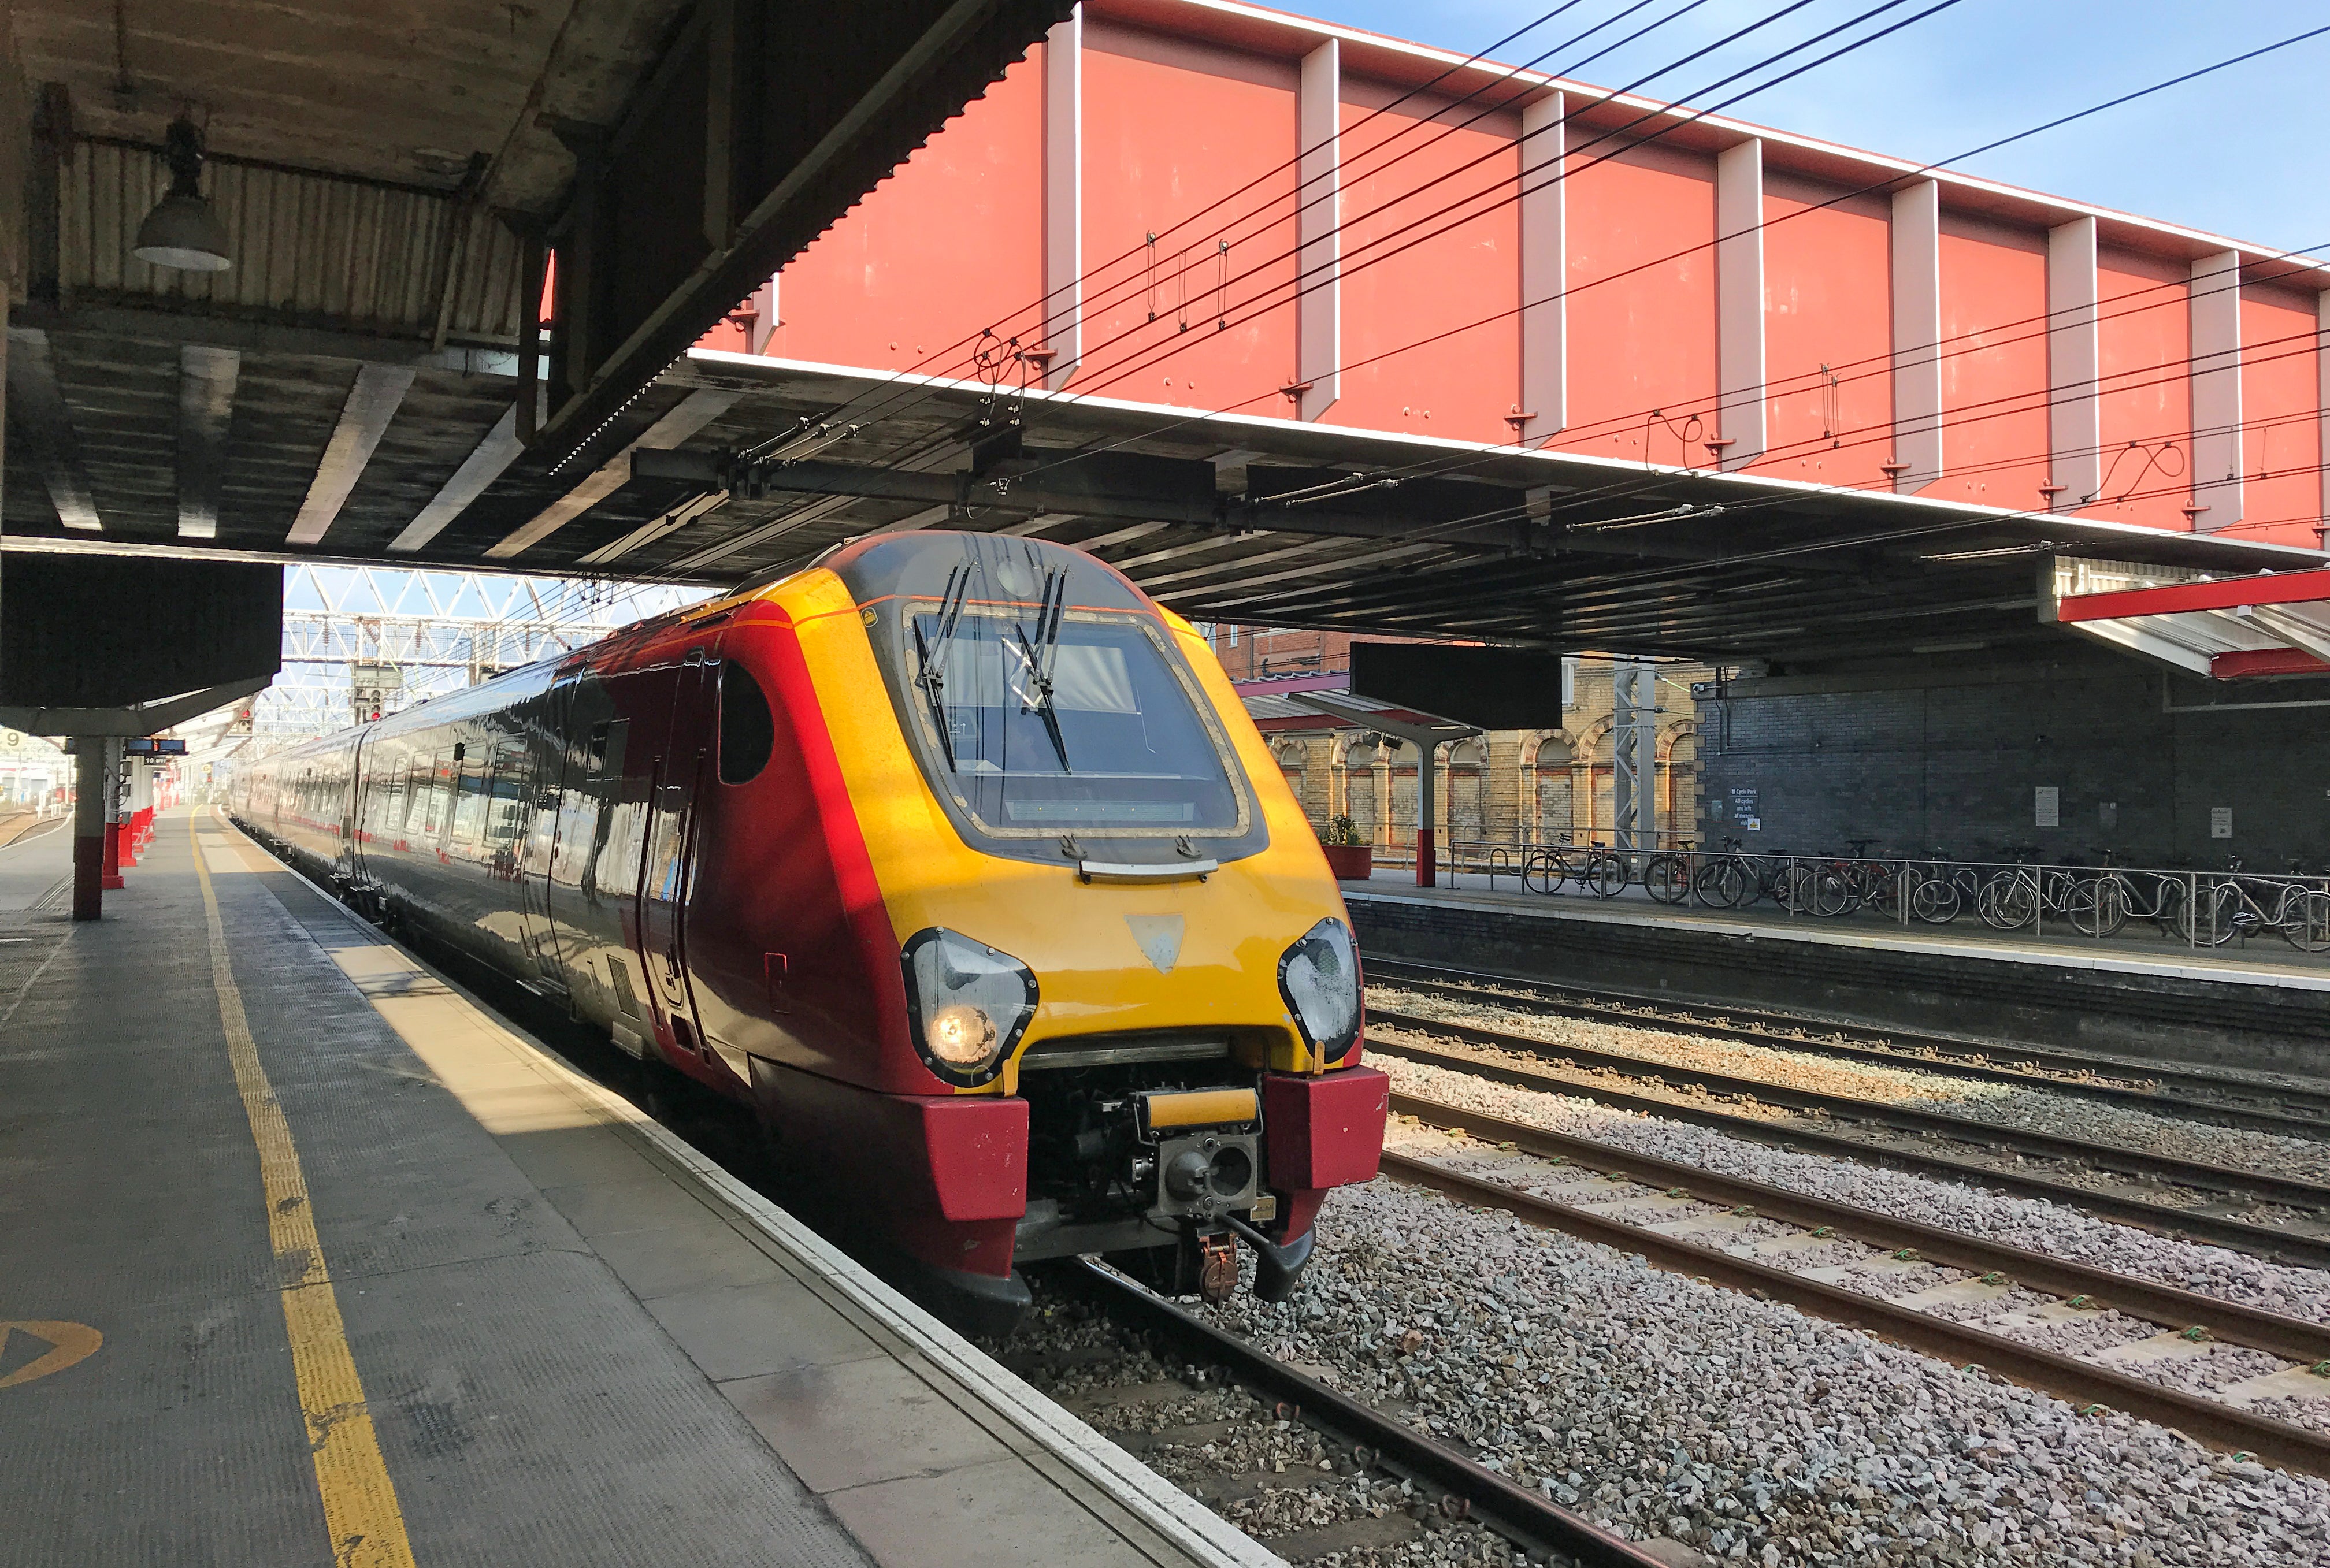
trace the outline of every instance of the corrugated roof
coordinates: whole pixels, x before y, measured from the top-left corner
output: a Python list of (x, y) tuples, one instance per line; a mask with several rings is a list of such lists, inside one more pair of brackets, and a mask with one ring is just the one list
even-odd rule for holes
[(491, 213), (448, 192), (213, 158), (204, 169), (204, 189), (231, 240), (232, 269), (204, 274), (154, 266), (131, 254), (137, 227), (169, 186), (169, 172), (156, 151), (113, 142), (82, 141), (60, 172), (60, 281), (77, 303), (128, 303), (407, 338), (434, 335), (450, 267), (452, 283), (446, 326), (450, 343), (515, 345), (520, 243)]

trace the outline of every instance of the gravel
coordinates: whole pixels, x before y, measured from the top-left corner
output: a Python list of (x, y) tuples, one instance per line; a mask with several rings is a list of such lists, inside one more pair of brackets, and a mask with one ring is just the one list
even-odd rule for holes
[(1239, 1528), (1267, 1543), (1334, 1525), (1387, 1520), (1416, 1532), (1414, 1538), (1361, 1544), (1305, 1556), (1307, 1568), (1514, 1568), (1526, 1560), (1501, 1538), (1474, 1524), (1442, 1519), (1430, 1497), (1379, 1470), (1360, 1471), (1307, 1427), (1281, 1418), (1249, 1391), (1227, 1383), (1211, 1368), (1159, 1355), (1075, 1298), (1059, 1295), (1039, 1273), (1033, 1280), (1037, 1305), (1006, 1345), (993, 1347), (1037, 1386), (1141, 1457), (1156, 1472), (1196, 1495)]
[(2207, 1452), (2163, 1430), (2112, 1412), (2082, 1417), (2064, 1403), (1808, 1318), (1791, 1308), (1653, 1270), (1640, 1259), (1385, 1181), (1334, 1193), (1321, 1214), (1320, 1253), (1291, 1301), (1273, 1307), (1243, 1295), (1211, 1314), (1219, 1326), (1317, 1368), (1352, 1396), (1402, 1406), (1416, 1424), (1466, 1447), (1512, 1478), (1634, 1538), (1671, 1535), (1724, 1563), (1939, 1568), (2008, 1563), (2098, 1563), (2147, 1568), (2190, 1564), (2330, 1564), (2330, 1486)]
[[(2210, 1396), (2230, 1384), (2287, 1369), (2287, 1364), (2269, 1354), (2210, 1340), (2183, 1341), (2178, 1332), (2187, 1325), (2163, 1326), (2104, 1309), (2070, 1308), (2052, 1298), (2017, 1287), (1972, 1297), (1905, 1302), (1923, 1311), (2055, 1353), (2091, 1360), (2137, 1379), (2196, 1395)], [(1582, 1177), (1578, 1167), (1517, 1153), (1489, 1151), (1485, 1145), (1436, 1129), (1395, 1124), (1388, 1145), (1407, 1154), (1561, 1203), (1591, 1204), (1597, 1214), (1634, 1225), (1707, 1217), (1721, 1213), (1719, 1204), (1656, 1206), (1624, 1203), (1628, 1185)], [(1968, 1280), (1967, 1271), (1930, 1261), (1906, 1261), (1886, 1256), (1884, 1250), (1842, 1239), (1838, 1242), (1764, 1257), (1757, 1261), (1796, 1270), (1834, 1267), (1840, 1272), (1822, 1276), (1844, 1288), (1897, 1302)], [(1803, 1235), (1801, 1228), (1758, 1220), (1691, 1237), (1701, 1244), (1754, 1257), (1756, 1243), (1773, 1233)], [(2299, 1410), (2294, 1423), (2330, 1431), (2318, 1411)], [(2155, 1345), (2129, 1357), (2111, 1353), (2147, 1341)]]
[(1961, 1116), (1992, 1125), (2106, 1144), (2118, 1149), (2237, 1168), (2268, 1170), (2283, 1176), (2330, 1185), (2330, 1143), (2245, 1129), (2220, 1128), (2063, 1094), (1911, 1069), (1847, 1062), (1785, 1048), (1721, 1041), (1651, 1027), (1600, 1024), (1370, 985), (1369, 1000), (1415, 1015), (1492, 1028), (1553, 1043), (1629, 1054), (1659, 1063), (1729, 1073), (1809, 1091), (1858, 1097)]
[(1956, 1183), (1761, 1146), (1708, 1129), (1609, 1108), (1580, 1099), (1498, 1084), (1464, 1073), (1381, 1055), (1373, 1060), (1406, 1091), (1568, 1135), (1596, 1139), (1638, 1153), (1852, 1204), (1892, 1216), (1942, 1227), (2092, 1266), (2145, 1278), (2240, 1303), (2330, 1326), (2330, 1272), (2272, 1263), (2226, 1249), (2159, 1236), (2046, 1201), (1996, 1194)]

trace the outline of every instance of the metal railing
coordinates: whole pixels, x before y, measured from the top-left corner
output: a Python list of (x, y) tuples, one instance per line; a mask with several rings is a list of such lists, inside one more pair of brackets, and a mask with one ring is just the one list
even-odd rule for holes
[(1493, 890), (1503, 878), (1530, 892), (1608, 900), (1634, 895), (1662, 905), (1712, 911), (1763, 910), (1790, 919), (1881, 922), (1907, 929), (1973, 921), (2003, 935), (2042, 939), (2145, 937), (2197, 949), (2274, 935), (2304, 953), (2330, 953), (2330, 876), (2300, 871), (2260, 872), (2232, 862), (2223, 870), (2038, 863), (2035, 859), (1960, 860), (1939, 855), (1919, 857), (1707, 850), (1682, 844), (1653, 851), (1626, 850), (1596, 842), (1544, 845), (1457, 840), (1442, 845), (1446, 886), (1458, 887), (1473, 876)]

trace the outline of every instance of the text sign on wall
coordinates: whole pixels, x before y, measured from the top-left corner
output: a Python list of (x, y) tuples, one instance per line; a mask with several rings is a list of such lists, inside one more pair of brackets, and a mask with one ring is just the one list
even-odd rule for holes
[(2228, 807), (2218, 807), (2211, 808), (2210, 820), (2210, 835), (2212, 839), (2230, 839), (2233, 836), (2232, 823), (2232, 809)]
[(1759, 791), (1757, 788), (1735, 786), (1729, 789), (1729, 813), (1733, 821), (1744, 831), (1760, 831)]
[(2036, 787), (2034, 793), (2035, 802), (2034, 810), (2035, 827), (2051, 828), (2060, 827), (2060, 787)]

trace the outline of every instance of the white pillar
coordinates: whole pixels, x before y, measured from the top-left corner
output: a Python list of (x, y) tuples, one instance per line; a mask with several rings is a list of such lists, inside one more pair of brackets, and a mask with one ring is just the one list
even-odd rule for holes
[(1720, 467), (1737, 469), (1761, 456), (1767, 447), (1763, 220), (1762, 141), (1752, 137), (1719, 153), (1717, 160), (1717, 282), (1719, 341), (1719, 435), (1729, 443), (1721, 449)]
[(2051, 483), (2060, 487), (2048, 498), (2051, 510), (2074, 511), (2098, 495), (2101, 482), (2098, 397), (2099, 353), (2097, 309), (2097, 227), (2093, 217), (2083, 217), (2049, 230), (2047, 288), (2050, 403)]
[(1044, 53), (1043, 179), (1043, 283), (1047, 297), (1042, 337), (1053, 354), (1047, 366), (1043, 384), (1056, 390), (1066, 384), (1081, 359), (1082, 290), (1082, 172), (1081, 6), (1066, 20), (1055, 25), (1047, 35)]
[(1331, 39), (1305, 55), (1301, 65), (1298, 109), (1299, 191), (1297, 224), (1299, 287), (1297, 382), (1309, 385), (1296, 403), (1302, 420), (1318, 420), (1340, 397), (1340, 83), (1339, 41)]
[(1893, 194), (1890, 229), (1895, 455), (1895, 488), (1911, 494), (1936, 480), (1943, 472), (1942, 379), (1939, 357), (1938, 185), (1931, 180), (1918, 181)]
[(2330, 289), (2317, 295), (2318, 353), (2319, 460), (2323, 466), (2320, 478), (2321, 515), (2330, 520)]
[(2239, 252), (2225, 251), (2193, 261), (2189, 298), (2192, 358), (2192, 503), (2194, 530), (2211, 533), (2240, 521), (2243, 515), (2243, 462)]
[(1566, 146), (1565, 95), (1555, 91), (1523, 105), (1520, 156), (1520, 234), (1522, 307), (1520, 315), (1521, 412), (1535, 416), (1516, 433), (1526, 443), (1542, 444), (1566, 427), (1566, 208), (1562, 172)]

